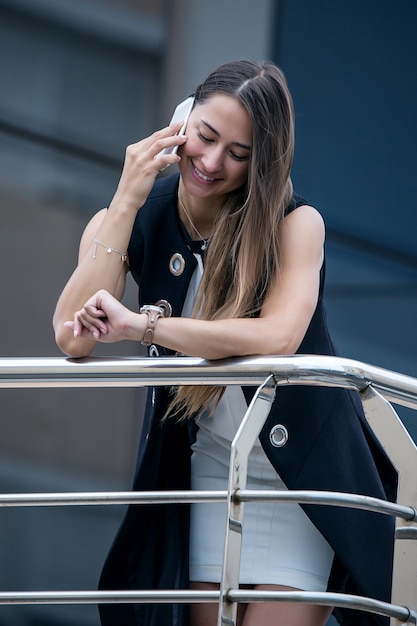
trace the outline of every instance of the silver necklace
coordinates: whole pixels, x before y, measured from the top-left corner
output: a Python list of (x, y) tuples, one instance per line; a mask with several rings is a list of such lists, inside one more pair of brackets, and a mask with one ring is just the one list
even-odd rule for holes
[(199, 238), (199, 239), (203, 241), (201, 248), (202, 251), (205, 251), (207, 247), (208, 242), (210, 238), (210, 236), (206, 238), (203, 237), (194, 224), (181, 198), (180, 193), (178, 193), (178, 197), (180, 205), (189, 221), (191, 226)]

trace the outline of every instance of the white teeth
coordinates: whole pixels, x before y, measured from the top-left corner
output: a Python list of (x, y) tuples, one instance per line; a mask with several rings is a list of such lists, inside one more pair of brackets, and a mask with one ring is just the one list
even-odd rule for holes
[(199, 177), (208, 182), (211, 182), (215, 180), (214, 178), (210, 178), (204, 175), (199, 171), (197, 167), (194, 166), (195, 170)]

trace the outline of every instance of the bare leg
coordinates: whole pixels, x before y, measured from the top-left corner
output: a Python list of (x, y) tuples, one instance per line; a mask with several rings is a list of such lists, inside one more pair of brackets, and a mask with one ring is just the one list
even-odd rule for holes
[[(217, 626), (218, 610), (218, 603), (208, 603), (206, 604), (190, 604), (191, 626)], [(196, 590), (219, 590), (220, 585), (215, 583), (191, 582), (190, 584), (190, 588)], [(242, 626), (245, 612), (247, 605), (245, 604), (239, 604), (237, 616), (237, 626)]]
[[(325, 626), (332, 611), (331, 607), (293, 603), (283, 603), (272, 602), (264, 603), (240, 604), (238, 607), (237, 626), (292, 626)], [(191, 626), (217, 626), (218, 603), (208, 603), (206, 604), (192, 604), (190, 608), (191, 618)], [(218, 590), (220, 585), (212, 583), (194, 582), (190, 584), (192, 590)], [(257, 590), (278, 591), (291, 591), (295, 588), (275, 585), (261, 585), (253, 587)]]

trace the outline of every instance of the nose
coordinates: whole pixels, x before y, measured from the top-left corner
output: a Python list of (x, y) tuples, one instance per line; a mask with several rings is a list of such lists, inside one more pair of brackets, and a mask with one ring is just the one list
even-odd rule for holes
[(201, 161), (204, 168), (207, 173), (212, 173), (216, 172), (220, 170), (223, 164), (223, 159), (224, 157), (222, 147), (217, 145), (213, 145), (207, 147), (202, 156)]

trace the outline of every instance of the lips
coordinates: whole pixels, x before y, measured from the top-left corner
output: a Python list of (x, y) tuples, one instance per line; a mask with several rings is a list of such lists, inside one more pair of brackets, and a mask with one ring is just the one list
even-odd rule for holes
[(209, 177), (204, 174), (196, 167), (194, 163), (192, 163), (193, 171), (196, 176), (202, 181), (206, 183), (211, 183), (215, 181), (217, 179), (210, 177)]

